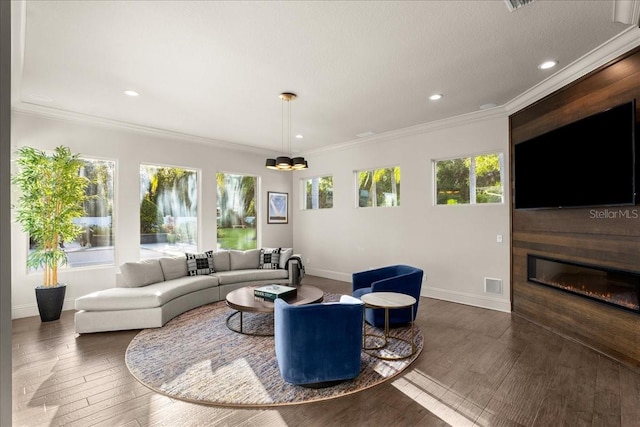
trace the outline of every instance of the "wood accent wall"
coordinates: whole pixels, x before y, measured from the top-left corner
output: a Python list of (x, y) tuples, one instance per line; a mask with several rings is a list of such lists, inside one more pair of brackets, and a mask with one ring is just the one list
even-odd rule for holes
[[(527, 281), (527, 253), (582, 263), (640, 272), (640, 206), (619, 208), (585, 208), (530, 210), (514, 210), (512, 196), (511, 219), (511, 290), (513, 312), (559, 333), (579, 341), (636, 369), (640, 368), (640, 315), (629, 312)], [(636, 48), (606, 65), (518, 112), (510, 116), (511, 190), (513, 195), (513, 147), (519, 143), (558, 127), (635, 98), (637, 102), (636, 129), (640, 123), (640, 48)], [(541, 177), (545, 166), (541, 165)], [(600, 214), (607, 218), (595, 218)]]

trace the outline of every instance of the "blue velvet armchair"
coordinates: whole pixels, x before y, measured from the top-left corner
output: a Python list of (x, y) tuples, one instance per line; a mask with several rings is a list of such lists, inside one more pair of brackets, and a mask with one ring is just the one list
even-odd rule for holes
[[(413, 307), (413, 311), (414, 319), (417, 314), (423, 277), (423, 270), (418, 268), (406, 265), (393, 265), (361, 272), (353, 273), (352, 278), (352, 288), (354, 297), (359, 298), (363, 295), (373, 292), (394, 292), (406, 294), (412, 296), (416, 299), (416, 303)], [(389, 310), (389, 322), (390, 326), (397, 326), (411, 322), (411, 308)], [(365, 309), (366, 322), (376, 327), (384, 327), (384, 309)]]
[(360, 300), (344, 294), (339, 302), (320, 303), (296, 306), (290, 305), (282, 299), (276, 299), (274, 303), (274, 322), (275, 352), (281, 375), (286, 382), (311, 387), (325, 387), (356, 377), (360, 374), (364, 305)]

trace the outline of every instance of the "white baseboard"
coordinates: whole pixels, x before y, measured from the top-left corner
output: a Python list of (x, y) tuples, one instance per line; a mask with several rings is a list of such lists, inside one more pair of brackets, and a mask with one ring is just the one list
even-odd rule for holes
[(458, 303), (509, 313), (511, 312), (511, 306), (510, 301), (498, 298), (478, 295), (438, 288), (423, 286), (421, 292), (421, 296), (422, 296)]
[[(39, 316), (39, 312), (37, 304), (24, 304), (26, 305), (12, 306), (12, 319), (24, 318), (26, 317)], [(64, 311), (71, 310), (75, 310), (75, 299), (65, 299), (62, 310)]]
[[(511, 309), (510, 301), (494, 297), (477, 295), (461, 292), (438, 288), (430, 287), (423, 285), (421, 291), (422, 296), (483, 308), (510, 313)], [(309, 268), (305, 268), (306, 274), (350, 283), (353, 280), (351, 274), (343, 273), (327, 270)]]
[(352, 274), (343, 273), (327, 270), (309, 268), (305, 267), (305, 273), (309, 275), (340, 281), (344, 282), (351, 283), (352, 279)]

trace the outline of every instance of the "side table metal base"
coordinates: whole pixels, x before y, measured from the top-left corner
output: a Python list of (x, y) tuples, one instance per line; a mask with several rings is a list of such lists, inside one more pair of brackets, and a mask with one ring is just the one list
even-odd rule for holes
[[(256, 336), (274, 336), (273, 332), (269, 333), (252, 332), (248, 332), (243, 329), (243, 311), (235, 311), (228, 316), (226, 320), (226, 324), (229, 329), (234, 332), (240, 333), (245, 335)], [(230, 322), (232, 318), (239, 314), (239, 328), (233, 327)]]
[[(385, 319), (384, 335), (366, 334), (366, 321), (363, 321), (363, 338), (362, 347), (363, 351), (371, 356), (384, 360), (400, 360), (408, 358), (414, 355), (417, 350), (415, 343), (414, 318), (413, 306), (416, 302), (415, 298), (407, 295), (387, 292), (388, 293), (369, 294), (363, 295), (362, 299), (366, 307), (371, 308), (384, 309)], [(411, 307), (411, 320), (410, 324), (411, 332), (411, 340), (403, 338), (389, 333), (389, 309), (405, 308), (403, 307)], [(410, 352), (407, 354), (401, 354), (393, 356), (387, 356), (379, 353), (389, 346), (389, 340), (395, 340), (404, 342), (410, 346)], [(373, 337), (384, 340), (381, 345), (371, 346), (367, 346), (367, 337)], [(387, 298), (386, 302), (381, 300), (379, 301), (373, 299), (379, 296)]]

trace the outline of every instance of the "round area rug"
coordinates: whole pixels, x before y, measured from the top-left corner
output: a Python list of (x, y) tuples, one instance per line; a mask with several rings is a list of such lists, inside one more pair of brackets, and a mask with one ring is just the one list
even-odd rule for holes
[[(382, 383), (396, 376), (405, 369), (418, 357), (423, 347), (423, 336), (416, 325), (414, 332), (417, 351), (409, 358), (393, 361), (382, 360), (362, 351), (362, 370), (358, 377), (331, 387), (315, 389), (290, 384), (284, 381), (280, 374), (275, 354), (273, 337), (244, 335), (230, 330), (226, 325), (227, 318), (233, 311), (222, 301), (203, 306), (184, 313), (171, 320), (164, 327), (143, 330), (132, 340), (127, 349), (125, 358), (128, 369), (137, 380), (154, 391), (177, 399), (205, 404), (229, 406), (263, 407), (294, 404), (331, 399), (360, 391)], [(273, 330), (273, 314), (244, 313), (243, 326), (245, 331)], [(389, 345), (376, 353), (389, 356), (409, 351), (408, 345), (401, 340), (390, 340)], [(409, 340), (412, 334), (409, 326), (391, 329), (391, 334)], [(379, 335), (384, 332), (367, 324), (365, 333)], [(325, 293), (324, 301), (338, 301), (339, 295)], [(375, 342), (366, 341), (368, 347), (375, 346)]]

